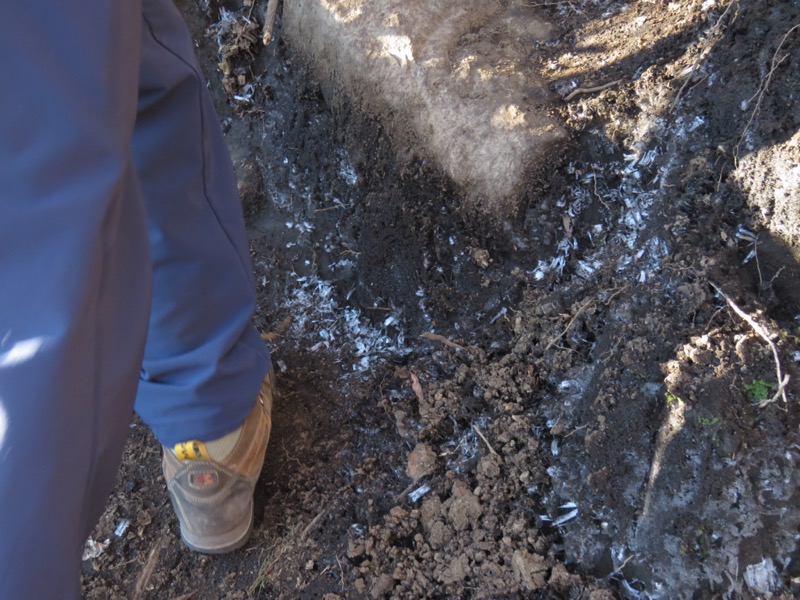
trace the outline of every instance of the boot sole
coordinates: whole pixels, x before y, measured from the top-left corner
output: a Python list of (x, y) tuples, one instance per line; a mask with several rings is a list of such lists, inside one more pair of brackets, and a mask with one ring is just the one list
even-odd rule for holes
[(183, 531), (181, 526), (181, 538), (184, 544), (190, 549), (199, 553), (215, 555), (228, 553), (238, 549), (245, 545), (250, 538), (253, 530), (254, 516), (253, 504), (251, 500), (248, 516), (239, 526), (223, 534), (216, 536), (193, 536), (189, 533)]

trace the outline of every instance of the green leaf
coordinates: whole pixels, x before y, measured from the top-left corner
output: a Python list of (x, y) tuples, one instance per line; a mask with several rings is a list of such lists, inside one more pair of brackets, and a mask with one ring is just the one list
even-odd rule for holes
[(751, 384), (744, 384), (744, 389), (749, 400), (754, 403), (760, 402), (769, 398), (772, 384), (766, 381), (760, 379), (756, 379)]

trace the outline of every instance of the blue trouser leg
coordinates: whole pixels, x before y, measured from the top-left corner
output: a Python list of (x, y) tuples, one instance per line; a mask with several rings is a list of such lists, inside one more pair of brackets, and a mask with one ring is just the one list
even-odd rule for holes
[(134, 137), (134, 152), (149, 217), (154, 279), (153, 304), (136, 410), (163, 444), (170, 445), (189, 439), (214, 439), (237, 428), (252, 408), (269, 361), (267, 349), (250, 322), (255, 303), (252, 269), (237, 190), (227, 149), (205, 83), (196, 64), (192, 41), (180, 14), (169, 0), (145, 0), (139, 109)]
[(74, 2), (23, 2), (8, 8), (0, 22), (0, 170), (0, 596), (5, 600), (78, 598), (81, 548), (104, 503), (115, 475), (132, 408), (144, 345), (150, 293), (150, 271), (145, 217), (129, 145), (135, 120), (141, 21), (139, 3), (83, 0)]
[(143, 12), (138, 2), (83, 1), (18, 3), (0, 21), (0, 97), (0, 598), (77, 599), (80, 551), (112, 487), (140, 375), (136, 408), (165, 444), (190, 437), (207, 438), (235, 429), (250, 409), (268, 362), (267, 352), (249, 323), (253, 300), (246, 245), (230, 164), (182, 23), (170, 0), (146, 0)]

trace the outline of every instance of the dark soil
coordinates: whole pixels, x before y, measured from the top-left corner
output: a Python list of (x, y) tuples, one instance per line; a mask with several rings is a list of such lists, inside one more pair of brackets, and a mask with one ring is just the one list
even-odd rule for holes
[[(271, 336), (280, 389), (267, 461), (256, 493), (257, 521), (253, 539), (244, 549), (222, 558), (196, 555), (183, 548), (161, 475), (159, 445), (141, 423), (134, 422), (116, 489), (89, 545), (82, 571), (86, 598), (581, 598), (792, 598), (800, 595), (798, 379), (800, 304), (797, 223), (775, 226), (775, 189), (799, 189), (776, 168), (761, 178), (764, 160), (787, 166), (787, 178), (800, 171), (800, 28), (800, 4), (795, 0), (628, 2), (594, 0), (542, 3), (539, 10), (561, 33), (531, 64), (564, 100), (555, 107), (571, 130), (572, 144), (550, 173), (536, 177), (520, 218), (499, 230), (461, 212), (459, 196), (431, 166), (393, 151), (379, 124), (329, 112), (311, 77), (278, 40), (264, 49), (219, 24), (263, 14), (263, 5), (224, 12), (186, 0), (181, 4), (193, 31), (230, 143), (245, 205), (259, 290), (257, 325)], [(778, 392), (775, 357), (764, 339), (729, 304), (719, 290), (770, 333), (790, 382), (774, 403), (758, 405)], [(217, 66), (225, 49), (233, 75), (224, 80)], [(574, 92), (620, 80), (599, 92)]]

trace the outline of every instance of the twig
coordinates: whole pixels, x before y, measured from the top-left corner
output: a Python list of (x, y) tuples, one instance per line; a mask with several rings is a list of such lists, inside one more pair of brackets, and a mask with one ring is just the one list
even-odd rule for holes
[(602, 196), (598, 193), (597, 186), (597, 173), (593, 166), (593, 183), (594, 193), (598, 200), (610, 213), (612, 208), (603, 200)]
[(419, 480), (411, 482), (401, 493), (396, 496), (394, 500), (396, 504), (398, 503), (417, 486), (419, 485)]
[(621, 288), (615, 291), (604, 303), (604, 305), (609, 306), (612, 300), (629, 288), (628, 283)]
[(264, 25), (262, 33), (262, 42), (265, 47), (271, 42), (275, 23), (278, 4), (278, 0), (268, 0), (267, 6), (264, 19)]
[(292, 462), (297, 463), (299, 472), (305, 475), (306, 469), (299, 459), (294, 456), (290, 455), (286, 447), (284, 439), (281, 442), (282, 448), (287, 462), (291, 461)]
[(589, 424), (585, 424), (576, 428), (570, 432), (565, 435), (564, 434), (564, 439), (566, 439), (575, 433), (582, 430), (587, 428)]
[(779, 51), (790, 34), (800, 27), (800, 22), (789, 29), (783, 37), (777, 47), (771, 61), (771, 66), (769, 71), (765, 77), (760, 82), (759, 87), (755, 94), (750, 98), (750, 102), (757, 97), (758, 99), (745, 127), (734, 150), (734, 158), (738, 161), (739, 149), (756, 115), (759, 111), (763, 98), (771, 82), (772, 77), (777, 68), (789, 55), (788, 53), (779, 59), (778, 58)]
[(758, 235), (757, 233), (753, 242), (753, 250), (755, 258), (757, 270), (759, 278), (759, 290), (764, 290), (763, 284), (763, 280), (758, 253), (758, 244), (759, 242)]
[(328, 507), (324, 507), (305, 528), (301, 533), (299, 537), (300, 540), (303, 540), (323, 517), (328, 511)]
[(342, 592), (344, 592), (345, 588), (345, 578), (343, 569), (342, 564), (338, 556), (338, 554), (335, 558), (339, 567), (340, 573), (340, 583)]
[(598, 92), (619, 84), (625, 80), (622, 78), (602, 85), (592, 87), (582, 88), (577, 88), (564, 97), (564, 101), (567, 102), (569, 101), (579, 94), (584, 94)]
[[(361, 252), (353, 250), (354, 249), (347, 247), (345, 244), (341, 244), (346, 248), (340, 254), (340, 256), (343, 256), (347, 254), (351, 254), (356, 256), (360, 256)], [(371, 307), (366, 307), (369, 308)]]
[(157, 565), (160, 552), (166, 541), (166, 534), (163, 534), (158, 540), (150, 552), (143, 568), (137, 580), (133, 597), (137, 600), (142, 597), (145, 590), (151, 579)]
[(775, 394), (771, 399), (764, 400), (759, 402), (758, 406), (763, 407), (769, 404), (776, 402), (778, 398), (782, 396), (784, 402), (786, 402), (786, 395), (785, 390), (788, 385), (790, 378), (788, 374), (783, 376), (783, 380), (779, 384), (778, 389)]
[(419, 336), (433, 341), (438, 341), (442, 343), (451, 348), (463, 351), (464, 347), (456, 343), (449, 340), (441, 335), (430, 332), (424, 332)]
[(693, 65), (686, 77), (675, 98), (670, 108), (670, 112), (674, 111), (675, 108), (678, 104), (682, 96), (685, 89), (691, 80), (692, 75), (697, 67), (700, 61), (706, 57), (702, 55)]
[[(709, 319), (707, 324), (706, 327), (710, 326), (710, 325), (714, 319), (718, 314), (724, 310), (724, 307), (721, 307), (715, 311)], [(710, 338), (711, 334), (711, 333), (707, 334)]]
[(450, 451), (441, 452), (438, 456), (443, 457), (448, 456), (453, 454), (459, 449), (466, 439), (466, 436), (463, 436), (459, 441), (457, 445)]
[(772, 351), (775, 362), (778, 386), (778, 390), (772, 398), (759, 402), (758, 406), (763, 407), (777, 401), (780, 396), (785, 404), (787, 401), (785, 389), (789, 381), (789, 375), (783, 376), (778, 351), (777, 346), (771, 339), (769, 334), (763, 326), (756, 322), (754, 318), (749, 315), (742, 309), (713, 282), (709, 282), (712, 287), (724, 298), (733, 311), (748, 323), (768, 344)]
[(410, 371), (409, 370), (408, 375), (411, 386), (420, 404), (424, 404), (425, 401), (424, 394), (420, 381), (416, 374)]
[(620, 566), (615, 569), (612, 573), (621, 573), (622, 571), (630, 560), (635, 556), (632, 553), (629, 557), (624, 560)]
[(539, 7), (547, 7), (564, 5), (566, 4), (572, 6), (573, 2), (570, 0), (561, 0), (563, 1), (551, 2), (547, 2), (541, 3), (531, 4), (527, 5), (534, 8)]
[(589, 305), (595, 302), (595, 298), (591, 298), (584, 303), (578, 310), (569, 322), (565, 329), (557, 336), (551, 340), (545, 349), (545, 352), (549, 350), (557, 341), (567, 334), (570, 329), (579, 316), (584, 312)]
[(492, 446), (484, 435), (476, 425), (473, 425), (473, 429), (477, 434), (481, 438), (488, 448), (491, 454), (496, 456), (500, 456), (499, 455)]

